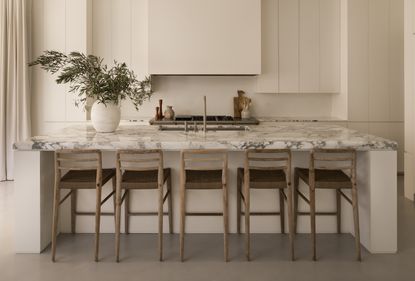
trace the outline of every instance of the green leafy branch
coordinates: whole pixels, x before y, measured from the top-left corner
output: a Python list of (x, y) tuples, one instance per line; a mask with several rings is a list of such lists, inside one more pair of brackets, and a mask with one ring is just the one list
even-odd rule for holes
[(77, 93), (78, 97), (75, 105), (84, 104), (88, 98), (92, 98), (105, 105), (109, 103), (119, 104), (120, 100), (125, 100), (127, 97), (132, 101), (137, 111), (144, 101), (150, 99), (153, 92), (152, 90), (150, 77), (146, 77), (143, 81), (139, 81), (134, 72), (128, 69), (126, 64), (114, 61), (114, 66), (110, 68), (105, 64), (103, 64), (103, 59), (99, 57), (78, 52), (72, 52), (68, 55), (57, 51), (46, 51), (34, 61), (29, 64), (29, 66), (40, 65), (42, 69), (52, 74), (59, 73), (56, 79), (57, 84), (69, 84), (69, 92)]

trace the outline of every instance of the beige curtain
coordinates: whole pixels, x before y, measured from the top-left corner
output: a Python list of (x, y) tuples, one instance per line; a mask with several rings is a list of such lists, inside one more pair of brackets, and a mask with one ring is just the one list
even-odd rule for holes
[(17, 141), (24, 140), (30, 136), (30, 105), (28, 67), (28, 50), (29, 46), (28, 42), (29, 34), (28, 35), (29, 4), (28, 0), (0, 0), (0, 180), (13, 180), (13, 143)]

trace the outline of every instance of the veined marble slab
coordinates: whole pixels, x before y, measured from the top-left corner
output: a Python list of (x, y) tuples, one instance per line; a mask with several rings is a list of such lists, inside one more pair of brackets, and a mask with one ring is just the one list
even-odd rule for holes
[(25, 141), (14, 144), (15, 150), (30, 150), (51, 151), (59, 149), (97, 149), (106, 150), (129, 149), (151, 149), (158, 148), (166, 150), (197, 149), (219, 148), (233, 150), (242, 150), (250, 148), (287, 148), (300, 151), (315, 148), (353, 148), (364, 151), (373, 150), (397, 150), (397, 142), (379, 137), (363, 133), (336, 125), (314, 123), (300, 124), (273, 122), (263, 122), (258, 126), (250, 126), (248, 131), (210, 131), (205, 134), (200, 132), (159, 131), (157, 126), (146, 125), (145, 122), (123, 122), (115, 133), (97, 133), (89, 122), (65, 128), (59, 132), (42, 136), (33, 137)]

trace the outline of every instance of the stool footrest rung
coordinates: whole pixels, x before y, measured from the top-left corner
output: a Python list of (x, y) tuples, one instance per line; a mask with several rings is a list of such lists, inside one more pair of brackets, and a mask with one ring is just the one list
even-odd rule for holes
[[(315, 212), (316, 215), (325, 216), (336, 216), (337, 214), (337, 212)], [(297, 215), (304, 216), (309, 216), (310, 214), (310, 212), (297, 212)]]
[[(153, 216), (158, 215), (158, 212), (130, 212), (126, 215), (131, 216)], [(168, 212), (163, 212), (163, 215), (168, 215)]]
[[(251, 212), (248, 214), (255, 216), (270, 216), (281, 215), (281, 213), (279, 212)], [(241, 212), (241, 215), (245, 215), (245, 212)]]
[(208, 212), (204, 213), (194, 212), (186, 212), (185, 215), (188, 216), (223, 216), (223, 213), (221, 212)]
[[(94, 212), (75, 212), (75, 215), (84, 216), (95, 216), (96, 213)], [(113, 216), (116, 215), (112, 212), (101, 212), (101, 216)]]

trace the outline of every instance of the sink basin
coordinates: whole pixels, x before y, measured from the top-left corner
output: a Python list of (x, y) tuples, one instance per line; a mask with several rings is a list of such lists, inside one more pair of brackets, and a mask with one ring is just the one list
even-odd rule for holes
[[(242, 126), (230, 125), (228, 126), (207, 126), (207, 131), (248, 131), (251, 129), (247, 126)], [(159, 126), (159, 131), (174, 131), (185, 132), (185, 127), (183, 126)], [(188, 126), (187, 128), (187, 132), (193, 132), (195, 131), (193, 126)], [(198, 126), (196, 132), (203, 132), (203, 126)]]

